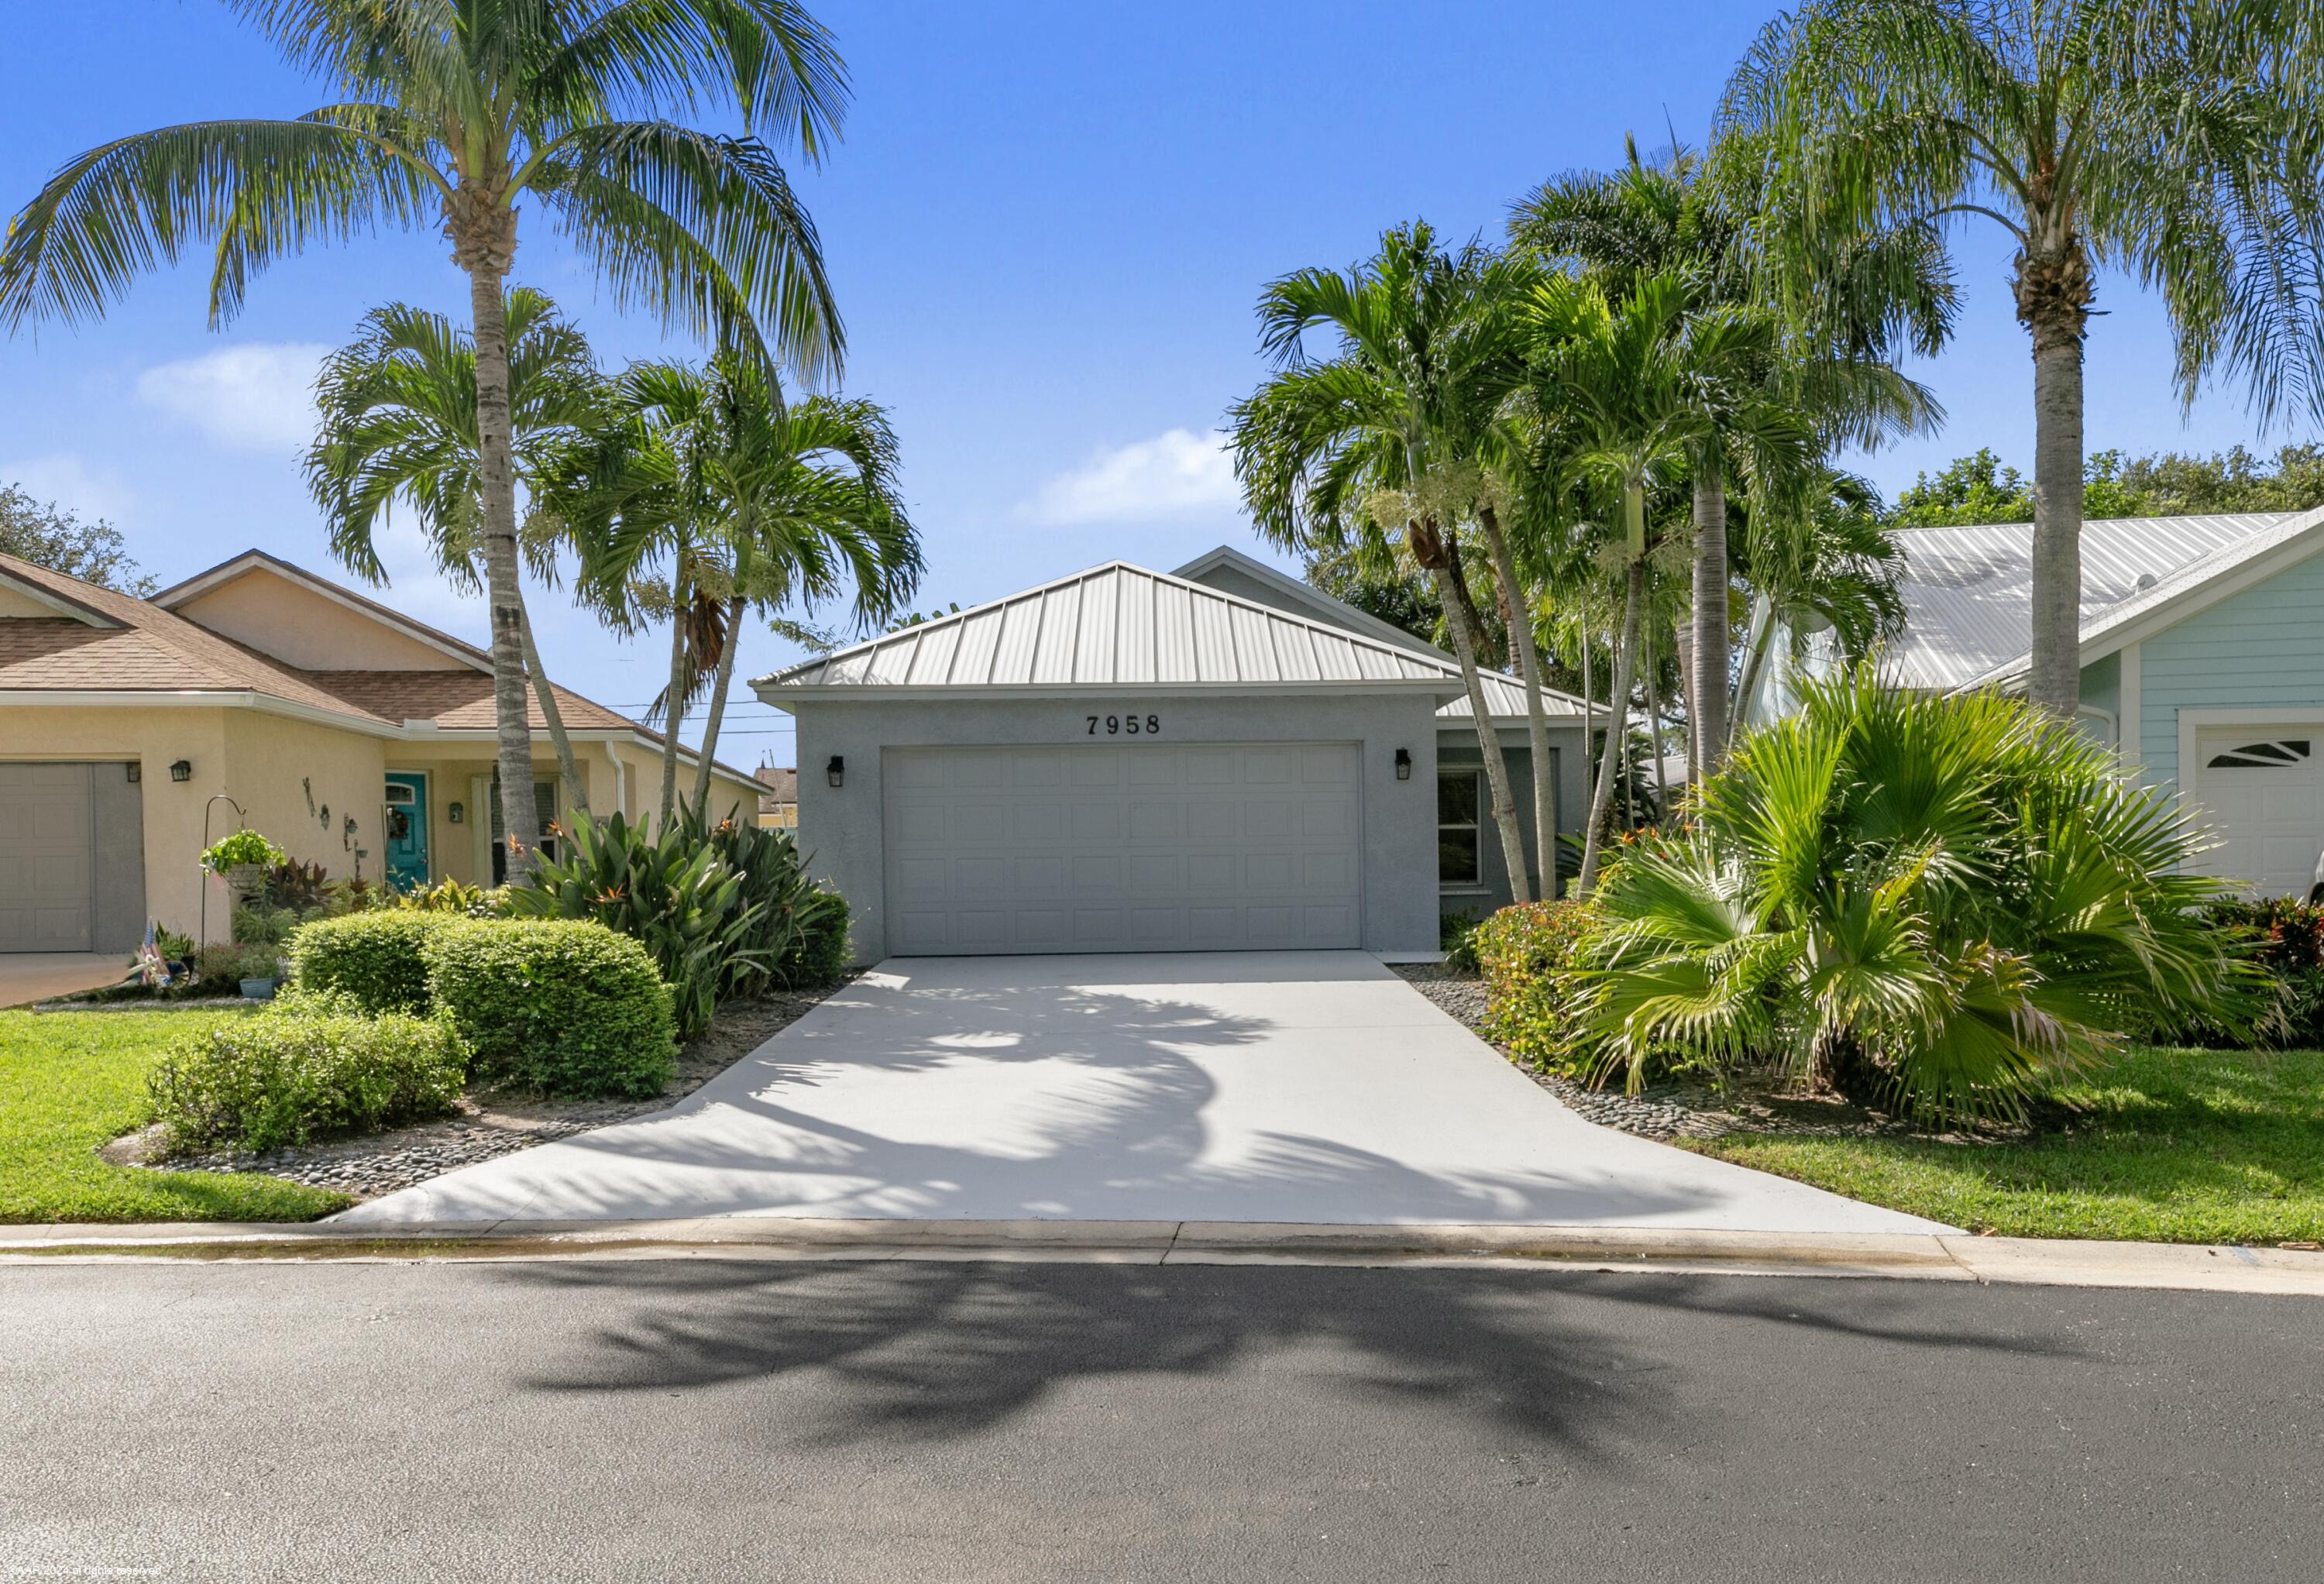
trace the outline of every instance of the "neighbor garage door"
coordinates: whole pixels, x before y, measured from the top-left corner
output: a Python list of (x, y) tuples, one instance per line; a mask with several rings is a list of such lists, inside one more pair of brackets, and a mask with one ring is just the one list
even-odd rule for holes
[(94, 889), (93, 768), (86, 763), (46, 764), (0, 763), (0, 952), (72, 952), (91, 950)]
[(1360, 943), (1360, 754), (1353, 743), (887, 749), (882, 755), (886, 895), (890, 950), (901, 954), (1357, 947)]
[(2209, 812), (2220, 846), (2205, 856), (2204, 867), (2212, 873), (2252, 883), (2262, 896), (2306, 895), (2324, 842), (2324, 758), (2316, 751), (2324, 741), (2319, 727), (2246, 728), (2202, 731), (2198, 739), (2200, 764), (2195, 779), (2197, 801)]

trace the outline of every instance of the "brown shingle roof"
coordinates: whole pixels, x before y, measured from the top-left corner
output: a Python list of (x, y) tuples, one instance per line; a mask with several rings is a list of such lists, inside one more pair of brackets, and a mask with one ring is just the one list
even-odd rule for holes
[[(496, 723), (493, 677), (485, 672), (445, 670), (406, 671), (366, 670), (304, 673), (318, 686), (360, 709), (399, 723), (407, 720), (429, 720), (443, 729), (492, 729)], [(558, 686), (554, 688), (566, 725), (572, 730), (640, 730), (634, 722)], [(528, 693), (529, 718), (534, 731), (544, 731), (547, 725), (536, 695)]]
[(252, 691), (305, 705), (379, 721), (365, 710), (319, 687), (304, 674), (254, 652), (152, 603), (67, 576), (13, 557), (0, 554), (0, 574), (61, 598), (119, 625), (108, 631), (66, 618), (19, 618), (0, 622), (0, 687), (17, 690)]
[(761, 797), (761, 813), (772, 813), (777, 806), (796, 804), (798, 799), (798, 772), (796, 768), (761, 766), (754, 772), (755, 778), (765, 788)]

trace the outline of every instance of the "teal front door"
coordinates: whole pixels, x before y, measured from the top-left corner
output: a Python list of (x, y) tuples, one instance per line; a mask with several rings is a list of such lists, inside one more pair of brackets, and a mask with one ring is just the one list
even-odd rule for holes
[(385, 778), (386, 862), (389, 881), (401, 889), (425, 887), (430, 880), (428, 836), (429, 818), (426, 776), (419, 773), (389, 772)]

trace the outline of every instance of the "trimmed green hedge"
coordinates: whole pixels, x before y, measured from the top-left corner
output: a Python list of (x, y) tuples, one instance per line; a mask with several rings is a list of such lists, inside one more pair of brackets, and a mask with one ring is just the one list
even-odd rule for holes
[(675, 1034), (670, 994), (652, 958), (638, 942), (594, 923), (557, 920), (465, 920), (448, 916), (410, 915), (445, 920), (427, 939), (428, 984), (434, 1001), (473, 1047), (478, 1073), (545, 1094), (576, 1097), (657, 1095), (674, 1073)]
[(379, 1013), (420, 1013), (429, 1006), (428, 942), (446, 927), (462, 922), (453, 914), (383, 908), (303, 924), (292, 934), (284, 947), (284, 962), (297, 989), (312, 993), (349, 997), (364, 1011)]
[(294, 1008), (238, 1019), (179, 1042), (148, 1076), (149, 1093), (173, 1149), (227, 1145), (260, 1151), (304, 1143), (321, 1133), (376, 1130), (450, 1114), (463, 1088), (468, 1051), (444, 1020), (398, 1014), (323, 1013)]
[(1587, 936), (1594, 917), (1587, 904), (1578, 901), (1546, 901), (1505, 907), (1478, 924), (1468, 938), (1489, 992), (1487, 1036), (1544, 1070), (1580, 1074), (1587, 1063), (1577, 1039), (1582, 986), (1573, 971), (1577, 948)]

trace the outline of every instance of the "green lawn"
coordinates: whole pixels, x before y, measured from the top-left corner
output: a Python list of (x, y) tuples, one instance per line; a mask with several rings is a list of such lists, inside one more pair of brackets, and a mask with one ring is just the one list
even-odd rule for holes
[(2258, 1244), (2324, 1240), (2324, 1052), (2246, 1053), (2139, 1047), (2105, 1072), (2058, 1091), (2088, 1113), (2068, 1131), (2020, 1143), (1955, 1144), (1895, 1138), (1792, 1138), (1737, 1135), (1687, 1147), (1868, 1202), (1977, 1230), (2015, 1236)]
[(155, 1172), (107, 1165), (95, 1155), (100, 1146), (146, 1120), (144, 1074), (171, 1041), (240, 1012), (72, 1013), (0, 1012), (0, 1223), (52, 1221), (306, 1220), (348, 1204), (344, 1195), (263, 1176)]

